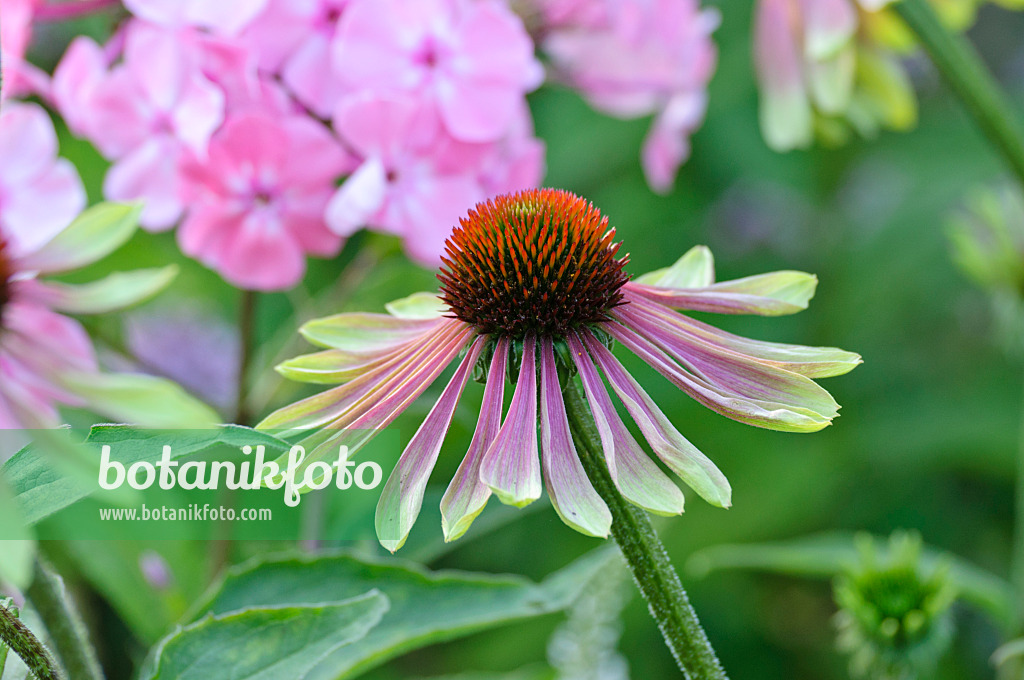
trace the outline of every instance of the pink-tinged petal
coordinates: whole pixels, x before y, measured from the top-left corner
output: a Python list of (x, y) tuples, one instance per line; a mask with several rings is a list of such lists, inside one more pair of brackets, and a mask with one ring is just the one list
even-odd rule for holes
[(478, 337), (462, 361), (448, 385), (403, 452), (381, 493), (375, 516), (375, 526), (379, 541), (389, 552), (394, 552), (404, 544), (420, 511), (426, 486), (433, 469), (459, 400), (487, 338)]
[(441, 92), (439, 105), (446, 128), (454, 137), (463, 141), (480, 143), (496, 141), (507, 132), (516, 107), (524, 95), (502, 83), (493, 84), (460, 78), (451, 81)]
[(194, 152), (201, 155), (205, 154), (206, 148), (211, 136), (224, 120), (225, 98), (223, 91), (197, 73), (191, 76), (185, 84), (181, 95), (174, 107), (171, 116), (177, 138)]
[(684, 337), (695, 343), (700, 343), (706, 350), (724, 354), (736, 354), (753, 358), (760, 362), (811, 378), (833, 377), (847, 373), (863, 361), (859, 355), (836, 348), (795, 345), (754, 340), (726, 332), (707, 324), (677, 313), (660, 305), (640, 299), (630, 300), (630, 310), (643, 311), (645, 316), (656, 319), (670, 333)]
[(720, 389), (676, 364), (664, 351), (639, 333), (626, 326), (613, 323), (605, 326), (607, 332), (678, 387), (711, 410), (737, 421), (764, 428), (789, 432), (814, 432), (822, 429), (831, 423), (830, 419), (809, 410), (799, 409), (776, 403), (747, 398), (729, 391)]
[(328, 203), (325, 213), (325, 220), (330, 229), (336, 234), (347, 237), (367, 225), (380, 210), (384, 204), (388, 188), (386, 171), (381, 161), (377, 158), (371, 158), (360, 166), (358, 170), (347, 178)]
[(694, 246), (670, 267), (649, 272), (634, 279), (635, 283), (662, 288), (704, 288), (714, 283), (714, 262), (712, 252), (705, 246)]
[(686, 289), (673, 289), (657, 288), (639, 283), (626, 283), (625, 292), (672, 308), (728, 314), (756, 314), (766, 316), (774, 316), (792, 314), (806, 309), (809, 301), (813, 297), (818, 279), (813, 275), (795, 271), (780, 271), (716, 283), (702, 288)]
[(431, 338), (430, 352), (425, 358), (407, 364), (399, 371), (391, 375), (382, 383), (377, 384), (360, 399), (356, 401), (338, 418), (330, 422), (328, 426), (300, 442), (310, 452), (307, 463), (335, 456), (340, 445), (348, 447), (350, 456), (354, 456), (363, 446), (397, 418), (426, 390), (467, 345), (475, 334), (467, 325), (455, 320), (447, 320), (445, 327), (455, 332), (445, 339)]
[(16, 257), (29, 253), (41, 247), (67, 226), (86, 206), (86, 194), (80, 178), (74, 166), (66, 159), (58, 159), (51, 167), (39, 175), (34, 180), (5, 196), (0, 214), (0, 223), (12, 244), (12, 251)]
[(219, 260), (230, 247), (236, 234), (240, 230), (244, 217), (244, 213), (227, 209), (219, 205), (201, 203), (192, 208), (176, 233), (178, 244), (184, 254), (197, 259)]
[(70, 130), (78, 136), (91, 136), (93, 119), (90, 110), (91, 99), (96, 88), (107, 74), (107, 61), (100, 46), (90, 38), (80, 35), (72, 41), (54, 72), (51, 89), (54, 100)]
[(506, 418), (495, 439), (485, 454), (480, 469), (480, 480), (489, 486), (502, 503), (523, 507), (539, 498), (542, 490), (537, 438), (537, 387), (535, 354), (536, 340), (532, 336), (525, 339), (522, 362), (516, 387)]
[(670, 99), (665, 108), (658, 114), (644, 143), (642, 153), (642, 164), (648, 184), (658, 193), (668, 193), (671, 189), (679, 167), (687, 160), (690, 154), (689, 134), (699, 126), (707, 107), (707, 96), (703, 93), (689, 95), (678, 95)]
[(104, 194), (109, 200), (130, 202), (141, 201), (143, 205), (139, 223), (149, 231), (157, 232), (169, 230), (177, 223), (183, 211), (181, 177), (179, 171), (182, 153), (179, 144), (171, 137), (162, 135), (154, 137), (120, 159), (109, 169), (104, 181)]
[[(366, 94), (346, 99), (339, 107), (333, 119), (335, 129), (355, 153), (364, 158), (380, 157), (384, 162), (399, 155), (410, 143), (416, 128), (429, 127), (421, 125), (426, 115), (418, 102), (410, 97), (393, 96), (382, 97)], [(433, 138), (434, 130), (427, 129), (426, 133)]]
[(90, 140), (107, 159), (118, 159), (148, 141), (151, 135), (154, 112), (134, 74), (122, 64), (113, 69), (108, 76), (97, 83), (86, 105), (89, 119), (83, 123)]
[(59, 282), (44, 282), (34, 279), (14, 282), (17, 299), (33, 301), (55, 311), (73, 314), (96, 314), (122, 310), (150, 298), (165, 289), (178, 274), (177, 264), (161, 268), (132, 270), (127, 272), (115, 272), (100, 280), (82, 284), (70, 284)]
[(634, 329), (642, 329), (644, 336), (694, 373), (716, 388), (748, 399), (779, 404), (794, 410), (812, 412), (830, 420), (837, 415), (839, 407), (829, 393), (807, 377), (756, 360), (750, 357), (733, 352), (716, 351), (691, 336), (674, 332), (673, 327), (656, 317), (649, 317), (635, 310), (617, 309), (611, 315)]
[(227, 281), (241, 288), (265, 291), (287, 290), (299, 284), (307, 268), (305, 254), (294, 237), (278, 217), (269, 211), (254, 211), (247, 215), (227, 250), (215, 261), (205, 262), (217, 270)]
[(333, 47), (332, 64), (349, 89), (356, 90), (370, 87), (383, 91), (401, 89), (410, 76), (411, 66), (408, 51), (418, 43), (425, 28), (438, 18), (447, 15), (443, 4), (432, 0), (415, 0), (411, 2), (397, 2), (390, 0), (379, 0), (375, 2), (357, 2), (347, 9), (339, 24)]
[(132, 77), (147, 102), (160, 112), (170, 112), (184, 92), (192, 72), (193, 63), (189, 51), (190, 46), (182, 33), (166, 30), (158, 26), (144, 22), (134, 21), (129, 24), (125, 36), (125, 49), (123, 67)]
[[(82, 326), (75, 320), (53, 312), (39, 305), (12, 302), (4, 308), (5, 331), (20, 338), (26, 351), (21, 356), (31, 357), (36, 365), (49, 366), (49, 371), (58, 372), (70, 370), (83, 371), (97, 371), (96, 357), (91, 341)], [(4, 343), (11, 343), (13, 339), (7, 338)]]
[(463, 536), (483, 509), (491, 495), (491, 488), (481, 481), (480, 470), (484, 455), (496, 438), (500, 428), (504, 395), (505, 376), (509, 351), (509, 339), (500, 337), (495, 344), (494, 351), (489, 368), (479, 415), (471, 444), (441, 500), (442, 530), (446, 541), (453, 541)]
[(409, 320), (382, 314), (358, 313), (347, 313), (309, 321), (298, 330), (306, 340), (321, 347), (353, 352), (372, 352), (395, 348), (419, 337), (424, 334), (437, 328), (437, 319)]
[(543, 338), (541, 350), (541, 434), (542, 464), (546, 486), (554, 508), (565, 524), (589, 536), (607, 537), (610, 531), (612, 518), (609, 510), (592, 485), (580, 461), (571, 436), (564, 404), (551, 339)]
[(760, 88), (761, 102), (759, 111), (761, 127), (766, 143), (775, 150), (782, 151), (809, 146), (813, 140), (812, 112), (805, 86), (801, 42), (797, 33), (797, 20), (791, 0), (759, 0), (756, 10), (754, 48), (755, 62)]
[(124, 244), (136, 231), (140, 207), (136, 206), (106, 203), (91, 207), (78, 216), (74, 221), (43, 246), (16, 260), (16, 268), (21, 271), (55, 273), (73, 270), (98, 261)]
[(447, 345), (457, 339), (466, 326), (448, 319), (433, 323), (411, 339), (403, 343), (380, 365), (345, 384), (282, 408), (270, 415), (258, 426), (262, 429), (298, 431), (326, 425), (342, 418), (369, 396), (385, 395), (406, 378), (419, 376), (414, 369), (421, 368), (441, 355)]
[(632, 503), (653, 513), (661, 515), (677, 515), (684, 511), (684, 497), (680, 490), (643, 451), (621, 421), (583, 344), (575, 335), (569, 335), (567, 341), (582, 382), (600, 438), (611, 477), (624, 497)]
[(57, 138), (50, 118), (42, 108), (33, 104), (10, 103), (5, 106), (0, 117), (0, 158), (5, 159), (0, 165), (0, 184), (5, 194), (23, 184), (30, 182), (39, 175), (47, 171), (57, 155)]
[(639, 384), (622, 366), (609, 350), (589, 333), (583, 336), (587, 348), (658, 457), (689, 486), (708, 502), (719, 507), (728, 508), (731, 504), (731, 488), (727, 480), (714, 463), (681, 435)]
[(857, 29), (858, 22), (854, 0), (799, 0), (805, 35), (805, 48), (808, 56), (816, 60), (825, 60), (833, 57), (852, 40)]
[(343, 242), (343, 238), (329, 230), (323, 219), (323, 207), (327, 202), (328, 196), (324, 195), (320, 202), (321, 207), (314, 218), (290, 209), (293, 201), (289, 201), (289, 210), (282, 211), (282, 220), (300, 247), (307, 255), (326, 258), (335, 257), (339, 252)]
[(318, 353), (299, 356), (284, 362), (276, 367), (277, 372), (286, 378), (294, 381), (318, 384), (337, 384), (346, 382), (380, 366), (389, 358), (388, 354), (393, 351), (370, 353), (358, 353), (341, 350), (326, 350)]
[(289, 152), (287, 135), (279, 122), (269, 116), (258, 113), (243, 113), (228, 120), (214, 138), (209, 149), (210, 165), (226, 173), (253, 172), (255, 168), (261, 171), (275, 174), (287, 165)]
[(189, 0), (188, 5), (188, 20), (201, 26), (214, 29), (219, 32), (231, 35), (237, 34), (257, 16), (267, 6), (267, 0), (218, 0), (214, 3), (207, 0)]

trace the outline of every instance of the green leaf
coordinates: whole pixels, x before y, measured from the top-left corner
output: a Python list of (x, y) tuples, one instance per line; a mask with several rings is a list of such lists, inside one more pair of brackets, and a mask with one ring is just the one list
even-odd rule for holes
[(133, 205), (110, 203), (101, 203), (84, 211), (66, 228), (38, 250), (20, 260), (18, 269), (48, 273), (63, 272), (79, 268), (97, 261), (114, 251), (130, 239), (137, 229), (138, 218), (142, 208), (140, 204)]
[(33, 559), (36, 551), (35, 533), (25, 523), (10, 487), (0, 478), (0, 524), (4, 527), (3, 536), (10, 540), (3, 540), (0, 546), (0, 584), (10, 584), (22, 591), (31, 583)]
[[(756, 544), (730, 544), (714, 546), (700, 551), (691, 556), (686, 565), (686, 570), (696, 577), (703, 577), (715, 570), (730, 569), (742, 569), (769, 572), (801, 577), (829, 579), (860, 561), (853, 534), (836, 532), (776, 543)], [(958, 557), (926, 546), (921, 561), (928, 568), (942, 561), (949, 564), (951, 578), (958, 589), (960, 597), (986, 611), (1001, 623), (1009, 624), (1014, 620), (1012, 588), (1005, 580)]]
[(77, 285), (54, 282), (43, 282), (38, 285), (52, 307), (59, 311), (75, 314), (96, 314), (120, 310), (144, 301), (154, 296), (168, 286), (178, 273), (178, 268), (175, 264), (163, 268), (145, 269), (114, 273), (98, 281)]
[[(129, 464), (140, 461), (155, 463), (160, 459), (162, 446), (172, 446), (172, 459), (180, 458), (220, 445), (237, 448), (247, 445), (254, 446), (264, 445), (268, 451), (288, 451), (288, 444), (268, 434), (237, 425), (226, 425), (216, 429), (165, 431), (141, 430), (124, 425), (100, 425), (92, 427), (85, 443), (89, 444), (118, 446), (122, 462)], [(94, 488), (80, 483), (60, 471), (46, 458), (37, 454), (30, 446), (17, 453), (0, 468), (0, 472), (11, 488), (26, 522), (33, 524), (87, 496)]]
[(325, 656), (309, 674), (308, 680), (340, 680), (358, 675), (404, 652), (512, 622), (558, 611), (571, 604), (588, 583), (616, 553), (608, 549), (598, 549), (537, 584), (521, 577), (455, 572), (433, 572), (396, 560), (363, 560), (347, 554), (313, 557), (284, 557), (230, 569), (222, 588), (198, 611), (218, 614), (249, 606), (264, 607), (351, 597), (376, 587), (386, 595), (392, 606), (381, 622), (361, 640)]
[(325, 656), (344, 652), (347, 646), (361, 639), (378, 624), (388, 608), (388, 599), (377, 590), (348, 600), (322, 604), (290, 605), (247, 608), (233, 612), (207, 616), (169, 636), (157, 648), (153, 671), (139, 676), (149, 680), (302, 680), (313, 677), (311, 673)]
[(219, 420), (218, 415), (209, 407), (190, 395), (173, 381), (148, 375), (138, 374), (73, 373), (62, 376), (62, 384), (71, 391), (84, 399), (88, 408), (120, 422), (127, 422), (153, 428), (180, 428), (199, 429), (214, 426)]

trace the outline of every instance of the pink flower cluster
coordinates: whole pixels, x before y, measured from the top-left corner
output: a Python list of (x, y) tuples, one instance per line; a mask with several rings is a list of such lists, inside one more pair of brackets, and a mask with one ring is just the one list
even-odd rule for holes
[(580, 90), (596, 109), (626, 119), (654, 114), (654, 120), (642, 149), (642, 163), (649, 185), (658, 192), (669, 192), (679, 168), (690, 155), (689, 137), (702, 124), (707, 106), (707, 87), (717, 64), (717, 51), (710, 37), (720, 21), (718, 12), (701, 9), (698, 0), (530, 0), (541, 17), (543, 39), (540, 46), (549, 55), (561, 80)]
[(52, 97), (73, 132), (91, 141), (112, 164), (103, 188), (109, 200), (144, 200), (143, 226), (154, 231), (180, 226), (176, 234), (183, 251), (217, 270), (233, 285), (262, 291), (289, 288), (302, 280), (308, 255), (331, 257), (339, 251), (344, 237), (365, 226), (401, 236), (410, 254), (425, 264), (437, 264), (447, 234), (467, 207), (490, 195), (536, 185), (542, 177), (543, 146), (534, 136), (524, 94), (541, 84), (543, 74), (522, 21), (498, 0), (188, 0), (124, 0), (133, 15), (103, 47), (82, 36), (71, 44), (53, 76)]

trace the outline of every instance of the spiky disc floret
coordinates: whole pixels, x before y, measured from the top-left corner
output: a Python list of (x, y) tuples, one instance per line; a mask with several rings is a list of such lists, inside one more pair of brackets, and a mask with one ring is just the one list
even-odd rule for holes
[(477, 328), (478, 332), (520, 338), (530, 334), (558, 338), (581, 326), (606, 320), (608, 311), (622, 302), (621, 288), (629, 278), (622, 268), (629, 256), (615, 259), (620, 244), (613, 242), (614, 229), (608, 228), (608, 220), (589, 202), (567, 191), (540, 188), (502, 196), (477, 205), (457, 226), (448, 240), (439, 279), (441, 296), (453, 315)]

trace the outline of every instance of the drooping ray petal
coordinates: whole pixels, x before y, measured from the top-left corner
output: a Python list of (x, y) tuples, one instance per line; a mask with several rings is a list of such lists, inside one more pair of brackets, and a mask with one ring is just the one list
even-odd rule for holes
[(527, 505), (540, 497), (542, 490), (537, 438), (537, 388), (535, 355), (536, 339), (530, 335), (524, 342), (523, 358), (516, 387), (508, 413), (495, 439), (485, 454), (480, 469), (480, 480), (489, 486), (501, 502), (519, 507)]
[(463, 535), (486, 505), (492, 490), (480, 480), (480, 468), (484, 455), (496, 437), (500, 428), (504, 394), (505, 375), (509, 350), (509, 339), (501, 337), (497, 340), (488, 373), (479, 416), (472, 441), (467, 452), (441, 500), (442, 528), (446, 541), (454, 541)]
[(681, 367), (656, 345), (628, 327), (617, 323), (610, 323), (603, 327), (609, 334), (649, 364), (678, 387), (708, 408), (737, 421), (769, 429), (792, 432), (815, 432), (831, 424), (830, 419), (812, 411), (791, 407), (776, 403), (747, 398), (719, 389)]
[(755, 65), (760, 86), (761, 104), (759, 111), (761, 129), (768, 145), (776, 151), (784, 151), (809, 146), (813, 139), (813, 111), (806, 89), (800, 36), (793, 14), (790, 0), (760, 0), (756, 5), (754, 47)]
[(373, 353), (351, 352), (343, 350), (328, 350), (306, 355), (302, 355), (286, 361), (276, 367), (277, 372), (288, 379), (302, 382), (318, 384), (336, 384), (343, 383), (380, 366), (401, 349), (392, 349), (382, 352)]
[(449, 320), (432, 333), (425, 333), (404, 345), (379, 366), (343, 385), (294, 403), (273, 413), (258, 425), (258, 429), (277, 430), (299, 430), (327, 424), (341, 416), (360, 400), (380, 389), (388, 380), (412, 370), (438, 353), (445, 343), (466, 327), (459, 322)]
[(300, 328), (300, 332), (309, 342), (322, 347), (354, 352), (375, 351), (397, 346), (420, 336), (439, 323), (439, 319), (403, 319), (384, 314), (360, 313), (346, 313), (310, 321)]
[(126, 242), (136, 231), (142, 206), (110, 203), (102, 203), (86, 210), (69, 225), (41, 247), (18, 259), (17, 270), (50, 273), (64, 272), (91, 264), (111, 253)]
[(807, 55), (814, 60), (824, 60), (834, 56), (845, 47), (854, 36), (858, 22), (854, 4), (848, 0), (800, 0), (805, 36), (805, 50)]
[(140, 303), (162, 291), (177, 276), (178, 266), (172, 265), (167, 267), (114, 273), (101, 280), (84, 284), (71, 284), (55, 282), (43, 282), (32, 279), (14, 283), (20, 299), (28, 299), (58, 311), (74, 314), (95, 314), (116, 311)]
[(403, 452), (382, 491), (376, 510), (375, 525), (379, 541), (389, 551), (394, 552), (403, 545), (420, 511), (427, 482), (435, 464), (458, 402), (486, 339), (482, 336), (477, 338), (464, 358), (444, 391)]
[(627, 283), (622, 290), (672, 308), (731, 314), (752, 314), (774, 316), (790, 314), (805, 310), (815, 290), (818, 281), (814, 275), (795, 271), (780, 271), (716, 283), (699, 289), (674, 289), (668, 290), (637, 283)]
[(670, 267), (664, 268), (643, 274), (635, 279), (636, 283), (662, 288), (673, 288), (678, 289), (701, 288), (711, 285), (714, 281), (714, 265), (713, 256), (709, 248), (705, 246), (694, 246)]
[(616, 310), (616, 317), (624, 319), (628, 326), (655, 344), (696, 375), (720, 390), (736, 394), (741, 397), (766, 402), (773, 402), (795, 410), (808, 410), (829, 419), (837, 416), (839, 405), (827, 391), (805, 376), (763, 363), (738, 353), (709, 351), (702, 342), (664, 328), (656, 322), (628, 309)]
[(731, 507), (731, 486), (716, 465), (680, 434), (639, 384), (622, 366), (610, 351), (591, 334), (587, 332), (583, 337), (587, 348), (658, 457), (689, 486), (708, 502), (719, 507)]
[(545, 482), (553, 507), (565, 523), (580, 532), (592, 536), (607, 537), (610, 531), (612, 519), (609, 509), (593, 487), (580, 461), (571, 437), (554, 356), (552, 341), (543, 337), (541, 345), (541, 432), (542, 464)]
[(601, 440), (610, 474), (617, 487), (626, 499), (636, 505), (656, 514), (665, 515), (675, 515), (683, 512), (684, 500), (682, 492), (661, 470), (638, 445), (621, 421), (583, 344), (576, 336), (571, 335), (566, 338), (581, 378)]
[(678, 313), (666, 307), (635, 296), (627, 296), (631, 304), (621, 307), (611, 314), (615, 318), (621, 310), (628, 319), (636, 314), (654, 322), (673, 334), (701, 344), (706, 350), (712, 352), (735, 353), (756, 359), (760, 362), (812, 378), (821, 378), (842, 375), (850, 371), (862, 362), (860, 355), (831, 347), (816, 347), (759, 341), (732, 334)]
[(389, 314), (396, 318), (408, 320), (427, 320), (441, 318), (446, 312), (447, 308), (436, 293), (420, 292), (384, 305)]

